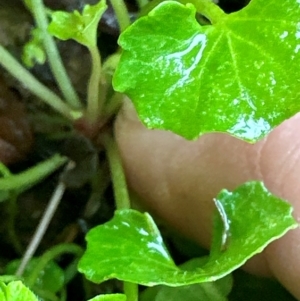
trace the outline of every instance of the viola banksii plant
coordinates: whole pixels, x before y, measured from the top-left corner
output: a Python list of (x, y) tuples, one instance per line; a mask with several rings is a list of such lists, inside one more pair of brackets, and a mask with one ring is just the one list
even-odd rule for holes
[[(89, 231), (87, 235), (87, 248), (79, 262), (78, 269), (89, 280), (98, 284), (109, 279), (118, 279), (124, 282), (124, 293), (100, 295), (90, 300), (138, 300), (138, 284), (149, 286), (158, 285), (140, 297), (144, 300), (164, 300), (166, 286), (176, 287), (174, 300), (179, 300), (181, 286), (192, 290), (207, 291), (206, 300), (225, 300), (231, 288), (230, 273), (242, 265), (250, 258), (264, 249), (266, 245), (298, 226), (292, 216), (292, 207), (286, 202), (271, 194), (261, 182), (254, 181), (245, 183), (232, 191), (224, 189), (215, 197), (216, 209), (213, 228), (213, 240), (209, 257), (193, 261), (187, 265), (176, 266), (153, 219), (149, 214), (130, 209), (130, 200), (118, 150), (110, 132), (100, 130), (117, 111), (121, 104), (123, 92), (132, 100), (143, 123), (150, 129), (156, 128), (171, 131), (188, 139), (196, 139), (206, 132), (225, 132), (249, 142), (254, 142), (266, 135), (276, 126), (300, 110), (298, 102), (299, 28), (300, 4), (295, 0), (288, 0), (284, 5), (275, 1), (252, 0), (249, 5), (236, 13), (226, 14), (210, 0), (154, 1), (141, 7), (141, 15), (155, 7), (131, 25), (123, 2), (111, 1), (119, 22), (122, 33), (118, 41), (123, 51), (116, 53), (102, 64), (96, 41), (96, 29), (102, 15), (107, 7), (103, 0), (94, 5), (86, 5), (82, 12), (52, 12), (45, 9), (41, 0), (25, 1), (35, 18), (41, 41), (54, 75), (61, 90), (64, 100), (38, 81), (0, 45), (0, 63), (9, 72), (23, 83), (32, 92), (73, 123), (75, 128), (83, 123), (89, 139), (97, 138), (105, 147), (111, 172), (117, 210), (112, 220)], [(63, 68), (52, 36), (63, 40), (73, 39), (87, 47), (92, 57), (92, 72), (87, 88), (86, 108), (80, 101)], [(57, 155), (47, 161), (18, 175), (13, 175), (3, 166), (3, 177), (0, 181), (0, 191), (7, 192), (6, 199), (11, 194), (23, 190), (66, 163), (67, 158)], [(30, 271), (26, 267), (22, 280), (37, 293), (41, 292), (45, 300), (60, 300), (56, 290), (43, 291), (35, 286), (38, 275), (58, 255), (68, 251), (80, 257), (83, 251), (77, 246), (67, 245), (55, 247), (37, 260)], [(7, 301), (18, 300), (33, 301), (37, 298), (19, 281), (8, 273), (1, 278), (0, 297)], [(206, 17), (210, 24), (200, 25), (196, 19), (197, 13)], [(104, 88), (112, 81), (115, 92), (109, 97)], [(51, 24), (47, 25), (47, 14), (51, 19)], [(58, 192), (63, 193), (65, 184), (61, 183), (62, 188)], [(17, 179), (27, 179), (25, 185)]]

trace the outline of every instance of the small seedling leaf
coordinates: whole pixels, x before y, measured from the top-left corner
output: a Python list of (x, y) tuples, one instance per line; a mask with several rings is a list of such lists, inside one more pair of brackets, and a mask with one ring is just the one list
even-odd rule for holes
[(230, 14), (224, 14), (212, 25), (201, 26), (195, 19), (196, 10), (192, 4), (183, 5), (173, 1), (166, 1), (160, 4), (146, 16), (136, 21), (120, 36), (119, 43), (124, 50), (113, 80), (114, 86), (117, 91), (126, 93), (132, 100), (143, 123), (149, 128), (170, 130), (188, 139), (195, 139), (207, 132), (226, 132), (252, 143), (263, 137), (284, 120), (290, 117), (300, 110), (299, 96), (300, 60), (300, 28), (299, 24), (300, 4), (299, 0), (288, 0), (283, 3), (276, 0), (253, 0), (243, 10)]
[(34, 293), (29, 290), (21, 281), (13, 281), (8, 284), (0, 283), (0, 300), (3, 301), (38, 301), (38, 299), (34, 294)]
[(22, 60), (24, 64), (28, 67), (33, 67), (36, 63), (40, 64), (44, 64), (46, 60), (46, 54), (44, 50), (42, 38), (42, 33), (41, 29), (37, 28), (34, 28), (31, 32), (31, 39), (27, 42), (23, 48)]
[(107, 7), (105, 0), (101, 0), (101, 1), (94, 5), (85, 5), (83, 9), (82, 13), (76, 10), (71, 13), (63, 11), (56, 11), (51, 14), (52, 20), (48, 28), (50, 34), (62, 40), (73, 39), (79, 43), (88, 47), (95, 47), (97, 42), (97, 29), (100, 19), (105, 11)]
[(291, 215), (292, 207), (286, 202), (272, 195), (261, 182), (249, 182), (242, 185), (232, 192), (223, 189), (216, 199), (222, 204), (230, 226), (228, 230), (228, 240), (226, 244), (226, 248), (222, 248), (224, 224), (219, 214), (215, 214), (214, 238), (211, 253), (208, 262), (201, 267), (193, 270), (186, 271), (176, 266), (169, 254), (164, 244), (161, 236), (154, 222), (150, 216), (133, 210), (118, 210), (112, 220), (105, 224), (94, 228), (88, 233), (86, 238), (88, 243), (87, 250), (79, 263), (79, 270), (90, 280), (97, 283), (113, 278), (121, 280), (150, 286), (160, 284), (172, 286), (178, 286), (210, 281), (214, 281), (226, 275), (243, 264), (255, 254), (262, 251), (267, 244), (283, 235), (289, 230), (295, 228), (297, 224)]

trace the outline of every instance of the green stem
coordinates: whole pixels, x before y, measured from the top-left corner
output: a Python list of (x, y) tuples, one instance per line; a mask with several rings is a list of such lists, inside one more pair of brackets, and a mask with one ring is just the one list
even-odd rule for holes
[(126, 282), (125, 281), (123, 285), (124, 287), (124, 292), (126, 296), (126, 301), (138, 301), (138, 285), (134, 283)]
[(179, 1), (183, 4), (192, 3), (195, 7), (198, 13), (199, 13), (204, 16), (209, 20), (210, 20), (211, 24), (215, 24), (219, 22), (227, 15), (219, 6), (212, 2), (212, 0), (181, 0)]
[(67, 162), (67, 158), (59, 155), (55, 155), (49, 159), (38, 164), (33, 167), (18, 174), (9, 176), (10, 177), (2, 178), (0, 180), (0, 184), (1, 190), (7, 191), (12, 190), (22, 191), (34, 185), (42, 180), (47, 176), (53, 172)]
[(75, 116), (74, 113), (78, 114), (78, 112), (72, 112), (71, 108), (63, 102), (63, 100), (54, 93), (40, 82), (11, 55), (5, 48), (0, 45), (0, 63), (5, 69), (25, 86), (29, 90), (38, 97), (54, 109), (69, 119), (73, 121), (80, 116)]
[[(65, 285), (69, 283), (78, 273), (78, 264), (80, 257), (79, 255), (78, 258), (77, 258), (70, 263), (65, 269), (64, 267), (64, 281)], [(82, 252), (83, 254), (83, 249)]]
[(122, 105), (124, 99), (124, 95), (120, 93), (116, 92), (115, 92), (111, 98), (109, 100), (103, 110), (103, 116), (108, 119), (110, 118), (118, 112)]
[(12, 175), (9, 169), (1, 162), (0, 163), (0, 175), (1, 173), (2, 177), (6, 178), (4, 177), (8, 177)]
[(126, 181), (124, 172), (119, 152), (117, 145), (115, 141), (112, 136), (108, 134), (104, 134), (103, 139), (104, 144), (106, 149), (108, 159), (110, 167), (113, 185), (116, 204), (117, 209), (130, 209), (130, 201)]
[(46, 252), (40, 257), (38, 262), (34, 268), (31, 273), (27, 278), (26, 284), (30, 287), (32, 287), (35, 283), (38, 277), (40, 272), (45, 269), (46, 265), (52, 260), (56, 258), (58, 256), (62, 254), (69, 253), (73, 254), (78, 257), (81, 257), (83, 253), (83, 249), (79, 246), (75, 244), (70, 243), (67, 243), (63, 244), (57, 245), (52, 248)]
[[(120, 154), (116, 143), (114, 138), (110, 135), (106, 133), (103, 137), (103, 141), (105, 146), (108, 159), (110, 167), (113, 185), (116, 204), (117, 209), (130, 209), (130, 200), (125, 177), (124, 171), (121, 160)], [(127, 301), (138, 301), (138, 285), (134, 283), (124, 282), (124, 292), (126, 295)]]
[(139, 9), (141, 9), (145, 6), (151, 1), (148, 0), (137, 0), (137, 2)]
[(92, 70), (91, 75), (88, 86), (87, 113), (87, 117), (90, 122), (95, 122), (98, 118), (100, 115), (102, 108), (103, 104), (99, 102), (99, 89), (101, 73), (101, 57), (97, 46), (90, 46), (89, 49), (91, 55), (92, 61)]
[(42, 0), (32, 0), (32, 11), (38, 27), (42, 30), (43, 34), (43, 43), (49, 60), (49, 64), (52, 72), (56, 80), (59, 87), (70, 106), (71, 106), (75, 109), (81, 109), (81, 103), (78, 96), (71, 83), (63, 64), (57, 48), (53, 38), (48, 32), (48, 24), (47, 17), (44, 5)]
[(123, 0), (112, 0), (110, 1), (115, 13), (117, 19), (119, 24), (120, 30), (122, 33), (130, 24), (130, 20), (129, 16), (128, 11), (125, 4)]

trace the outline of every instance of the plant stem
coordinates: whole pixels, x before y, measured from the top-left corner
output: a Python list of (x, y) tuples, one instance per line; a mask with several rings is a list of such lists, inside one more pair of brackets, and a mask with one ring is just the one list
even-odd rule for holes
[(128, 11), (125, 4), (123, 0), (112, 0), (110, 1), (115, 13), (117, 19), (119, 24), (120, 30), (122, 33), (130, 24), (130, 20), (129, 16)]
[(151, 1), (147, 0), (137, 0), (137, 2), (139, 9), (141, 9)]
[(29, 90), (38, 97), (54, 109), (63, 115), (67, 118), (73, 121), (81, 116), (74, 116), (72, 111), (70, 107), (64, 103), (62, 99), (45, 86), (39, 81), (26, 69), (4, 48), (0, 44), (0, 64), (11, 74), (25, 86)]
[(108, 101), (106, 105), (103, 110), (103, 118), (110, 118), (117, 113), (122, 105), (124, 98), (124, 94), (123, 94), (116, 92), (115, 92), (111, 98)]
[(2, 176), (2, 177), (6, 178), (12, 175), (9, 169), (1, 162), (0, 163), (0, 173)]
[(40, 272), (45, 269), (45, 268), (49, 262), (58, 256), (62, 254), (69, 253), (73, 254), (77, 257), (81, 257), (83, 253), (83, 249), (79, 246), (75, 244), (71, 243), (67, 243), (63, 244), (57, 245), (52, 248), (44, 253), (39, 259), (38, 262), (30, 274), (27, 278), (26, 284), (30, 287), (34, 285), (38, 277)]
[(43, 33), (43, 43), (49, 60), (49, 64), (52, 72), (60, 89), (69, 105), (76, 109), (81, 109), (81, 103), (78, 96), (71, 83), (63, 64), (57, 48), (53, 38), (48, 32), (48, 24), (47, 17), (44, 5), (42, 0), (32, 0), (32, 11), (38, 27), (40, 28)]
[(18, 192), (22, 191), (36, 184), (50, 174), (67, 162), (67, 158), (59, 155), (55, 155), (49, 159), (38, 164), (33, 167), (26, 170), (18, 174), (3, 178), (0, 179), (0, 186), (2, 191), (6, 191), (15, 190)]
[(125, 281), (123, 285), (124, 287), (124, 292), (126, 296), (126, 301), (138, 301), (138, 285), (134, 283), (126, 282)]
[(220, 7), (210, 0), (181, 0), (179, 1), (183, 4), (192, 3), (195, 7), (198, 13), (199, 13), (207, 18), (211, 23), (211, 24), (215, 24), (219, 22), (227, 15)]
[(38, 226), (37, 227), (32, 239), (29, 244), (16, 273), (17, 276), (21, 276), (25, 270), (26, 266), (34, 254), (44, 235), (46, 231), (59, 204), (65, 190), (65, 183), (59, 182), (52, 196), (42, 217)]
[[(106, 133), (103, 138), (103, 141), (105, 146), (108, 159), (110, 167), (112, 180), (113, 184), (115, 198), (116, 202), (116, 206), (118, 210), (123, 209), (130, 209), (130, 200), (127, 187), (124, 171), (121, 160), (120, 154), (116, 143), (114, 138), (110, 135)], [(127, 301), (138, 301), (138, 285), (134, 283), (124, 282), (124, 292), (126, 295)]]
[(103, 137), (103, 141), (105, 146), (110, 168), (113, 185), (116, 204), (117, 209), (130, 209), (130, 201), (125, 176), (121, 160), (118, 148), (116, 143), (112, 136), (106, 133)]
[(89, 49), (91, 55), (92, 61), (92, 70), (91, 75), (88, 86), (87, 113), (87, 119), (91, 122), (95, 122), (99, 116), (100, 116), (103, 104), (99, 102), (99, 89), (101, 73), (101, 57), (97, 46), (90, 46)]

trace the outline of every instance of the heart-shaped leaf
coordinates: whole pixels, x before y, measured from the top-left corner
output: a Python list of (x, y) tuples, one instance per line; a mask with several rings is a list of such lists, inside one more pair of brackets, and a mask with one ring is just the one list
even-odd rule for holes
[(89, 231), (86, 238), (88, 243), (87, 250), (79, 262), (79, 271), (85, 274), (88, 279), (97, 283), (113, 278), (121, 280), (150, 286), (160, 284), (172, 286), (177, 286), (203, 282), (214, 281), (226, 275), (243, 264), (248, 259), (263, 249), (267, 244), (283, 235), (290, 229), (298, 226), (291, 215), (292, 209), (291, 205), (270, 194), (261, 182), (248, 182), (231, 192), (223, 189), (218, 196), (217, 200), (222, 208), (229, 227), (226, 240), (226, 249), (222, 244), (224, 240), (224, 215), (222, 218), (217, 214), (215, 219), (214, 238), (210, 257), (208, 261), (201, 269), (189, 270), (184, 270), (177, 267), (170, 256), (164, 244), (161, 236), (154, 222), (150, 216), (133, 210), (122, 210), (116, 211), (114, 218), (106, 224), (98, 226)]
[(228, 15), (215, 8), (205, 7), (209, 1), (199, 0), (204, 6), (205, 13), (213, 21), (213, 25), (200, 26), (195, 19), (195, 8), (191, 4), (183, 5), (173, 1), (164, 1), (145, 17), (138, 20), (121, 35), (119, 42), (124, 51), (114, 77), (114, 86), (116, 90), (126, 93), (132, 100), (142, 121), (150, 128), (156, 128), (170, 130), (189, 139), (194, 139), (205, 132), (226, 132), (250, 142), (256, 141), (265, 135), (274, 127), (300, 110), (299, 96), (300, 62), (300, 4), (298, 0), (277, 1), (253, 0), (242, 10)]

